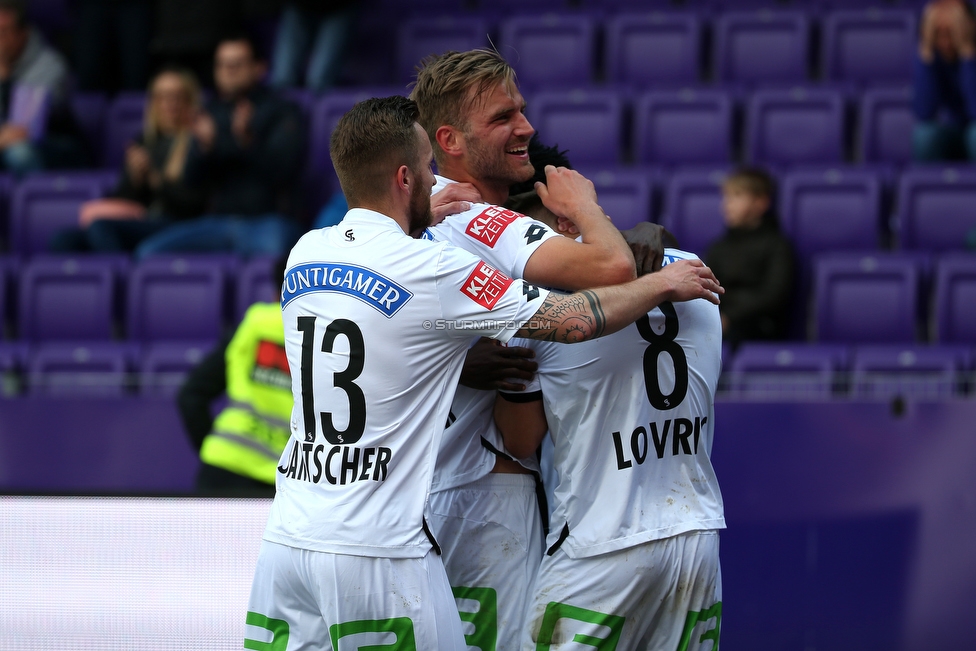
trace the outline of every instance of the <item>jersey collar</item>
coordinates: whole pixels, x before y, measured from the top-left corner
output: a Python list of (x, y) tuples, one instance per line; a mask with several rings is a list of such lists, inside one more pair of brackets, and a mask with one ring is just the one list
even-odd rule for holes
[(403, 231), (399, 224), (390, 217), (384, 214), (371, 210), (363, 208), (353, 208), (348, 210), (340, 225), (352, 226), (359, 225), (371, 227), (377, 230), (386, 230), (395, 231), (404, 236), (409, 237)]

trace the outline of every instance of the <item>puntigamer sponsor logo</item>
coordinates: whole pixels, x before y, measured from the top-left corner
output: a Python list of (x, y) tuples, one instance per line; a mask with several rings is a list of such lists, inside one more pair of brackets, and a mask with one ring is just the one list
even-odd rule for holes
[(317, 262), (298, 265), (287, 271), (282, 288), (281, 302), (282, 308), (296, 298), (312, 292), (331, 292), (345, 294), (369, 304), (389, 318), (393, 315), (414, 296), (407, 289), (376, 272), (358, 265), (338, 263)]

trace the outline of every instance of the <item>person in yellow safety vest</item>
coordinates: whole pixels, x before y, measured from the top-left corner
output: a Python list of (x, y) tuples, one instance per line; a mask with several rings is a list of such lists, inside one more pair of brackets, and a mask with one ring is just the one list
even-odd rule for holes
[[(289, 424), (293, 402), (290, 374), (284, 347), (284, 336), (280, 304), (259, 302), (251, 305), (230, 340), (217, 347), (190, 372), (179, 392), (177, 399), (180, 414), (191, 441), (200, 451), (201, 467), (196, 478), (196, 492), (203, 495), (274, 496), (277, 463), (289, 437)], [(211, 415), (211, 404), (224, 394), (228, 402), (214, 419)], [(283, 272), (283, 263), (276, 266)]]

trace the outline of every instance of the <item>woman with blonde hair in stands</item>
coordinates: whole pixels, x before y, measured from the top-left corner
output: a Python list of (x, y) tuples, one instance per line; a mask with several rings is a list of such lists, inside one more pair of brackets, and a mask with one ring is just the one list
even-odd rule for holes
[(205, 210), (207, 197), (205, 190), (194, 183), (195, 169), (199, 164), (200, 152), (192, 132), (201, 104), (199, 83), (191, 72), (176, 68), (166, 68), (159, 72), (151, 82), (145, 110), (143, 134), (127, 146), (120, 183), (110, 197), (89, 201), (81, 205), (78, 228), (58, 233), (52, 241), (51, 250), (59, 251), (131, 252), (140, 241), (177, 221), (199, 216)]

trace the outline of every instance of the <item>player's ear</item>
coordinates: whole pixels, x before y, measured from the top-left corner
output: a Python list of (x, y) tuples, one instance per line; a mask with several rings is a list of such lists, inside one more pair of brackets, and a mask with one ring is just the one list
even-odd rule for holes
[(417, 179), (415, 178), (407, 165), (401, 165), (397, 170), (395, 179), (398, 190), (409, 193), (411, 189), (412, 184), (417, 182)]
[(436, 130), (435, 135), (435, 140), (438, 146), (449, 156), (460, 156), (462, 153), (463, 137), (458, 130), (451, 126), (447, 125), (443, 125)]

